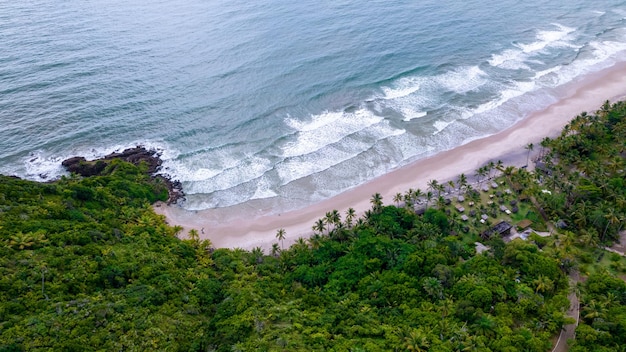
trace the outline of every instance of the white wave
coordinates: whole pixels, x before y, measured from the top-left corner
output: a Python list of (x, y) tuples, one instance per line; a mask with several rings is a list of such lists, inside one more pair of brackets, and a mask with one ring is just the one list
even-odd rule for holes
[(268, 159), (254, 156), (241, 160), (236, 166), (221, 170), (210, 177), (203, 179), (190, 180), (195, 176), (199, 176), (196, 170), (191, 169), (184, 164), (176, 173), (181, 181), (189, 182), (186, 188), (186, 193), (192, 194), (197, 193), (210, 193), (229, 189), (254, 180), (262, 176), (273, 169), (273, 165)]
[(389, 125), (388, 121), (384, 120), (379, 123), (368, 128), (360, 131), (356, 134), (341, 140), (341, 142), (326, 146), (307, 154), (302, 154), (295, 157), (288, 158), (276, 165), (276, 169), (283, 185), (296, 180), (318, 173), (350, 159), (371, 148), (376, 142), (387, 138), (405, 133), (405, 130), (394, 128)]
[(576, 30), (570, 27), (564, 26), (557, 23), (552, 24), (559, 29), (555, 31), (538, 30), (536, 35), (537, 41), (527, 44), (522, 44), (520, 43), (516, 45), (525, 53), (534, 53), (542, 50), (547, 47), (552, 46), (557, 46), (568, 42), (568, 34)]
[(163, 143), (151, 141), (139, 141), (121, 145), (117, 145), (105, 147), (99, 147), (83, 148), (79, 147), (68, 150), (60, 154), (52, 154), (48, 151), (38, 150), (32, 152), (20, 161), (21, 167), (14, 168), (11, 170), (2, 170), (3, 173), (7, 173), (14, 174), (19, 177), (40, 182), (54, 180), (68, 174), (64, 167), (60, 164), (66, 159), (77, 156), (81, 156), (88, 160), (98, 159), (115, 152), (120, 152), (126, 149), (135, 147), (139, 145), (143, 146), (149, 150), (154, 150), (161, 155), (161, 159), (165, 160), (172, 157), (175, 153)]
[(557, 27), (557, 30), (538, 30), (536, 34), (536, 41), (529, 43), (519, 43), (515, 44), (515, 48), (508, 48), (499, 53), (493, 54), (488, 62), (491, 66), (506, 69), (514, 70), (521, 69), (530, 70), (528, 63), (532, 62), (531, 58), (540, 53), (546, 48), (555, 47), (567, 47), (575, 49), (579, 49), (581, 47), (572, 43), (573, 38), (570, 34), (576, 30), (573, 28), (554, 23), (553, 26)]
[(385, 94), (384, 99), (387, 100), (392, 100), (402, 98), (410, 95), (418, 91), (421, 86), (419, 81), (416, 76), (409, 78), (403, 78), (394, 83), (395, 88), (387, 87), (382, 87), (383, 93)]
[(488, 81), (486, 77), (488, 75), (477, 66), (473, 66), (469, 67), (464, 67), (453, 70), (437, 76), (434, 78), (436, 82), (448, 90), (461, 94), (474, 90), (485, 84)]
[(548, 69), (540, 71), (537, 71), (535, 74), (534, 79), (538, 79), (547, 75), (557, 72), (561, 69), (562, 66), (559, 65), (559, 66), (552, 67)]
[(252, 199), (263, 199), (272, 198), (278, 196), (278, 194), (274, 191), (271, 188), (270, 182), (264, 177), (260, 177), (259, 182), (257, 184), (256, 190), (254, 194), (251, 198)]
[(518, 49), (507, 49), (499, 54), (492, 54), (492, 58), (487, 61), (491, 66), (498, 67), (505, 69), (515, 70), (519, 69), (523, 69), (530, 70), (530, 68), (523, 62), (527, 59), (527, 55), (522, 51)]
[(593, 49), (593, 54), (595, 58), (594, 62), (601, 62), (606, 60), (612, 57), (621, 52), (626, 51), (626, 43), (622, 42), (610, 41), (604, 41), (600, 42), (594, 41), (589, 44)]
[(371, 112), (363, 108), (361, 108), (352, 113), (338, 112), (326, 112), (312, 117), (311, 121), (304, 122), (293, 119), (287, 119), (287, 124), (298, 131), (294, 140), (288, 141), (281, 147), (282, 151), (282, 156), (286, 158), (308, 154), (329, 145), (337, 142), (352, 134), (379, 123), (383, 121), (383, 117), (375, 115)]
[(409, 108), (403, 108), (402, 110), (402, 114), (404, 117), (403, 121), (410, 121), (414, 119), (417, 119), (422, 117), (427, 116), (427, 112), (421, 111), (416, 111)]
[(471, 110), (467, 110), (463, 112), (461, 118), (466, 119), (476, 115), (485, 113), (493, 110), (499, 107), (512, 99), (532, 91), (536, 88), (536, 84), (533, 80), (528, 82), (515, 82), (513, 87), (504, 90), (500, 92), (498, 98), (484, 103)]
[(436, 131), (432, 133), (435, 135), (439, 133), (445, 129), (447, 127), (453, 123), (454, 123), (454, 119), (453, 121), (447, 121), (449, 122), (438, 120), (440, 121), (436, 121), (433, 125), (436, 129)]
[(23, 172), (17, 172), (17, 176), (31, 180), (40, 182), (44, 181), (57, 179), (64, 175), (69, 175), (60, 163), (67, 158), (47, 155), (42, 151), (38, 150), (29, 154), (30, 155), (23, 159)]

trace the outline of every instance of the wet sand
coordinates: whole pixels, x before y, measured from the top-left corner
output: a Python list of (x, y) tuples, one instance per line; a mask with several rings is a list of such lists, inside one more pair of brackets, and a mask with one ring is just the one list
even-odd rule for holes
[(188, 211), (175, 205), (155, 204), (155, 211), (165, 216), (170, 225), (181, 225), (184, 229), (182, 235), (195, 228), (203, 239), (208, 238), (216, 248), (238, 248), (249, 249), (259, 246), (267, 250), (275, 243), (277, 230), (284, 227), (286, 234), (284, 245), (288, 246), (300, 237), (309, 237), (312, 233), (312, 227), (316, 220), (324, 217), (325, 213), (337, 209), (344, 216), (347, 209), (353, 207), (359, 215), (371, 207), (370, 200), (373, 194), (380, 193), (385, 204), (393, 204), (393, 195), (406, 192), (409, 188), (427, 190), (427, 182), (434, 179), (443, 182), (456, 179), (462, 173), (473, 178), (476, 169), (491, 161), (501, 160), (505, 166), (524, 166), (528, 156), (524, 147), (533, 142), (536, 147), (533, 153), (538, 153), (541, 140), (545, 137), (556, 137), (563, 127), (574, 117), (584, 111), (595, 112), (606, 99), (613, 102), (626, 96), (626, 63), (620, 63), (610, 68), (584, 77), (563, 87), (562, 92), (564, 98), (545, 109), (531, 114), (511, 127), (497, 134), (480, 139), (405, 166), (331, 198), (303, 208), (280, 214), (274, 214), (269, 210), (260, 209), (245, 205), (197, 211)]

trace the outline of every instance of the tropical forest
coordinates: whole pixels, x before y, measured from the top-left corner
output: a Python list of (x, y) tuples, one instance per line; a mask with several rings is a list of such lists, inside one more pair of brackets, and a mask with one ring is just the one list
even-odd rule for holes
[(114, 159), (103, 162), (98, 173), (91, 176), (70, 175), (53, 182), (39, 183), (0, 175), (0, 351), (528, 351), (545, 352), (561, 346), (570, 351), (626, 351), (626, 259), (617, 244), (625, 239), (626, 205), (626, 102), (607, 103), (599, 111), (576, 115), (558, 136), (527, 147), (539, 152), (533, 168), (516, 168), (495, 160), (476, 171), (474, 183), (464, 174), (453, 180), (429, 180), (428, 189), (411, 189), (389, 200), (372, 194), (370, 210), (361, 215), (331, 209), (310, 227), (314, 235), (283, 246), (284, 229), (277, 229), (276, 242), (270, 251), (215, 248), (209, 240), (203, 240), (195, 230), (186, 233), (153, 212), (152, 203), (168, 200), (168, 189), (161, 179), (151, 177), (147, 166)]

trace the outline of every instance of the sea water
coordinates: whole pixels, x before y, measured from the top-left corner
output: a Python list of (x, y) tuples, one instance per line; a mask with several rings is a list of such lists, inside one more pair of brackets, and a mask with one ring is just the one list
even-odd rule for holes
[(162, 172), (182, 181), (188, 199), (181, 205), (192, 211), (269, 200), (278, 212), (322, 200), (411, 162), (497, 132), (564, 97), (558, 87), (626, 59), (626, 1), (608, 0), (528, 1), (355, 1), (215, 0), (77, 1), (26, 0), (0, 2), (0, 173), (46, 181), (64, 174), (59, 162), (77, 154), (92, 158), (140, 144), (160, 151), (165, 162)]

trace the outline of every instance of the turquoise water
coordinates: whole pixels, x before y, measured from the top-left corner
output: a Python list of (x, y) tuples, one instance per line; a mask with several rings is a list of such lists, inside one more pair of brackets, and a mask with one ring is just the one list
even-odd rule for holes
[(501, 1), (468, 1), (449, 4), (439, 1), (340, 1), (302, 2), (271, 0), (243, 1), (119, 1), (0, 1), (0, 172), (38, 180), (61, 176), (60, 160), (75, 155), (98, 156), (140, 143), (161, 150), (166, 163), (163, 171), (182, 181), (188, 198), (183, 207), (195, 209), (230, 206), (256, 199), (270, 199), (288, 208), (324, 199), (415, 160), (500, 131), (527, 115), (559, 99), (562, 85), (626, 59), (626, 1)]

